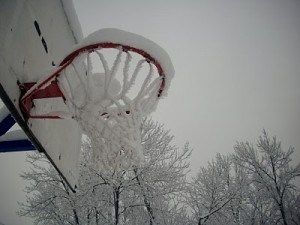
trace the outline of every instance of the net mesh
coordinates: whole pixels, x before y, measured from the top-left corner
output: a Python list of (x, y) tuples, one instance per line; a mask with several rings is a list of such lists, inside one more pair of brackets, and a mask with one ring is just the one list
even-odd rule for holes
[(78, 121), (83, 131), (91, 140), (93, 152), (93, 164), (100, 169), (127, 169), (133, 166), (139, 166), (143, 161), (143, 152), (141, 144), (140, 127), (143, 117), (155, 109), (163, 77), (159, 75), (157, 69), (153, 63), (138, 54), (128, 51), (123, 51), (122, 47), (115, 49), (94, 49), (81, 54), (67, 67), (63, 70), (58, 78), (58, 84), (66, 99), (66, 102), (73, 118)]

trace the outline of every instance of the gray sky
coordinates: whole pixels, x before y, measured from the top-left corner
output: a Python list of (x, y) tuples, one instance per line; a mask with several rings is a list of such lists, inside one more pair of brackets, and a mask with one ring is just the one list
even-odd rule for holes
[[(250, 1), (240, 0), (217, 1), (213, 0), (176, 1), (172, 0), (132, 1), (85, 1), (75, 0), (75, 6), (85, 36), (101, 28), (110, 27), (117, 28), (140, 34), (158, 43), (169, 53), (176, 71), (175, 77), (171, 85), (168, 97), (161, 101), (153, 117), (167, 127), (175, 136), (175, 143), (181, 147), (188, 140), (194, 150), (192, 158), (192, 173), (196, 172), (200, 166), (213, 158), (217, 152), (225, 153), (232, 152), (235, 142), (247, 140), (254, 142), (264, 128), (272, 135), (276, 135), (286, 148), (290, 145), (295, 147), (294, 161), (299, 163), (300, 155), (300, 100), (300, 2), (296, 0), (254, 0)], [(16, 202), (23, 200), (24, 183), (17, 176), (27, 165), (23, 154), (13, 154), (9, 156), (1, 154), (0, 159), (0, 221), (4, 221), (9, 225), (25, 224), (24, 219), (19, 222), (13, 222), (13, 212), (17, 206)]]
[(299, 136), (300, 132), (300, 88), (300, 1), (262, 1), (258, 0), (250, 1), (237, 0), (221, 1), (122, 1), (89, 1), (89, 5), (79, 0), (74, 2), (85, 36), (99, 28), (108, 27), (118, 28), (137, 33), (151, 39), (161, 45), (169, 54), (175, 67), (176, 73), (167, 98), (160, 102), (158, 109), (154, 115), (155, 119), (165, 124), (173, 132), (177, 145), (181, 145), (188, 140), (194, 149), (193, 169), (209, 160), (218, 152), (230, 152), (236, 141), (244, 140), (255, 141), (264, 127), (272, 135), (276, 135), (283, 141), (283, 147), (294, 146), (299, 150), (300, 146)]

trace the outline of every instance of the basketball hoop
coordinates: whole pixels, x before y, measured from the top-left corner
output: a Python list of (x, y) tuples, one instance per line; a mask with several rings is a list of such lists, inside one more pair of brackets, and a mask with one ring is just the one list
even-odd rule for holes
[[(113, 29), (103, 29), (91, 35), (71, 53), (65, 58), (50, 76), (36, 83), (26, 83), (21, 86), (24, 93), (20, 101), (20, 107), (25, 119), (62, 119), (71, 118), (77, 121), (84, 133), (91, 139), (94, 163), (100, 168), (109, 169), (127, 169), (133, 165), (138, 166), (143, 160), (143, 153), (141, 145), (140, 128), (143, 117), (155, 110), (158, 101), (166, 92), (174, 72), (172, 64), (166, 52), (153, 42), (135, 34)], [(35, 108), (36, 102), (41, 99), (47, 101), (54, 98), (62, 98), (68, 109), (63, 111), (53, 110), (47, 113), (38, 113)]]

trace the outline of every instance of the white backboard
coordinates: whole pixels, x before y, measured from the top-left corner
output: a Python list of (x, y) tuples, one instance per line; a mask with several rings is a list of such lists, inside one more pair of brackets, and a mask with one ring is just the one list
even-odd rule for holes
[(16, 120), (31, 141), (40, 152), (44, 152), (52, 163), (66, 180), (72, 188), (75, 188), (78, 175), (78, 160), (81, 143), (81, 132), (76, 122), (72, 120), (54, 119), (50, 120), (40, 119), (31, 119), (25, 121), (20, 111), (19, 104), (20, 93), (19, 84), (27, 82), (37, 82), (51, 66), (59, 64), (60, 60), (69, 52), (73, 45), (78, 43), (82, 37), (81, 29), (73, 6), (71, 1), (67, 1), (53, 0), (49, 1), (31, 0), (27, 1), (21, 0), (3, 0), (0, 5), (0, 89), (1, 98)]

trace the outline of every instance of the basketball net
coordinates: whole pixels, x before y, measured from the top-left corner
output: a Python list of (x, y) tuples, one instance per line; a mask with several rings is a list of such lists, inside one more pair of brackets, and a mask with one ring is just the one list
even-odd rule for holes
[[(31, 87), (21, 99), (21, 108), (25, 116), (32, 118), (42, 118), (46, 119), (53, 118), (71, 118), (76, 120), (82, 129), (83, 132), (91, 141), (93, 152), (93, 164), (97, 169), (114, 170), (126, 170), (133, 166), (140, 166), (143, 162), (144, 158), (141, 142), (140, 127), (143, 118), (155, 109), (158, 101), (165, 87), (165, 74), (160, 64), (151, 56), (147, 52), (128, 45), (104, 42), (90, 45), (76, 50), (65, 58), (60, 65), (57, 71), (47, 78)], [(61, 92), (65, 103), (68, 107), (68, 112), (52, 112), (46, 115), (32, 115), (31, 111), (36, 95), (40, 95), (48, 87), (53, 86), (53, 83), (58, 86)]]
[[(141, 144), (140, 129), (142, 118), (154, 109), (157, 103), (157, 94), (159, 90), (162, 78), (159, 76), (152, 80), (154, 74), (153, 65), (144, 59), (140, 59), (130, 75), (129, 71), (129, 67), (132, 60), (132, 56), (130, 52), (124, 52), (120, 48), (111, 68), (109, 68), (108, 64), (101, 50), (95, 50), (82, 55), (78, 61), (63, 71), (59, 78), (59, 85), (63, 93), (67, 100), (66, 102), (75, 120), (77, 120), (83, 131), (91, 140), (93, 151), (93, 156), (94, 164), (100, 167), (116, 169), (127, 169), (133, 165), (138, 166), (143, 160), (143, 152)], [(93, 69), (92, 55), (96, 55), (104, 72), (105, 73), (92, 73)], [(136, 87), (136, 80), (138, 76), (142, 76), (141, 71), (142, 67), (144, 73), (147, 73), (143, 82), (140, 87)], [(86, 60), (86, 73), (79, 72), (81, 68), (75, 68)], [(134, 88), (139, 90), (135, 90), (136, 96), (129, 96), (130, 91)], [(117, 75), (122, 75), (122, 84), (116, 79)], [(121, 58), (125, 54), (125, 62), (121, 65)], [(74, 79), (75, 74), (79, 86)], [(145, 67), (149, 68), (145, 72)]]

